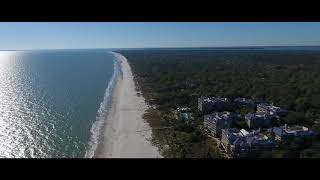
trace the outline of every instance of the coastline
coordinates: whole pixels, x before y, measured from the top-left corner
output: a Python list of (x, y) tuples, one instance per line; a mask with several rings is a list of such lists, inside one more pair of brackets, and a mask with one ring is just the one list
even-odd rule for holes
[(121, 73), (118, 77), (112, 96), (112, 105), (106, 121), (101, 129), (101, 137), (93, 157), (96, 158), (160, 158), (161, 156), (157, 147), (153, 146), (150, 141), (152, 130), (144, 131), (143, 130), (151, 129), (149, 125), (142, 117), (145, 111), (148, 107), (143, 97), (141, 96), (137, 96), (137, 92), (135, 86), (131, 69), (125, 57), (118, 53), (112, 52), (116, 57), (121, 67)]

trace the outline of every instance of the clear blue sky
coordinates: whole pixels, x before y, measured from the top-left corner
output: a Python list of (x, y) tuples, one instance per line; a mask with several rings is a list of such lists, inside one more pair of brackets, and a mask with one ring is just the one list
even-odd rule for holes
[(320, 45), (320, 23), (285, 23), (281, 22), (273, 23), (246, 23), (242, 22), (236, 23), (180, 23), (176, 22), (166, 23), (107, 23), (100, 22), (92, 23), (46, 23), (42, 22), (18, 23), (6, 23), (2, 22), (0, 25), (0, 49), (4, 50), (9, 49), (15, 50), (22, 49), (62, 49), (66, 48), (70, 49), (85, 48), (135, 48), (158, 47), (206, 47), (229, 46), (270, 46), (293, 45)]

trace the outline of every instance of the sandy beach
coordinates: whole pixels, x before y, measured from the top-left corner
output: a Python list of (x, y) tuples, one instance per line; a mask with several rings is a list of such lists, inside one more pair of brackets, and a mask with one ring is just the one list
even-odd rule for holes
[(158, 151), (158, 148), (152, 145), (150, 141), (151, 139), (151, 131), (149, 126), (142, 117), (146, 109), (148, 108), (143, 97), (141, 96), (137, 96), (137, 93), (131, 70), (126, 58), (118, 53), (114, 53), (121, 65), (122, 75), (119, 76), (114, 92), (112, 106), (104, 127), (102, 130), (103, 135), (94, 156), (96, 158), (160, 158), (161, 156)]

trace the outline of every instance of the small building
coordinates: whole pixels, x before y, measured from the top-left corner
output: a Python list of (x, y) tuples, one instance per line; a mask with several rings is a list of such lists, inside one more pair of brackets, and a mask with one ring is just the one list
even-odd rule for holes
[(231, 125), (236, 116), (232, 113), (225, 111), (223, 112), (217, 112), (207, 115), (204, 116), (204, 124), (209, 130), (211, 135), (215, 137), (220, 137), (221, 135), (221, 129), (229, 128)]
[(234, 157), (247, 157), (251, 154), (254, 153), (258, 153), (264, 151), (268, 151), (273, 149), (277, 147), (277, 146), (276, 142), (270, 139), (265, 135), (261, 133), (258, 131), (253, 131), (249, 132), (243, 129), (239, 130), (235, 128), (231, 128), (233, 129), (223, 129), (222, 131), (221, 140), (221, 144), (227, 153), (231, 154)]
[(174, 111), (174, 115), (177, 120), (181, 120), (187, 123), (188, 123), (193, 120), (194, 120), (193, 113), (191, 113), (191, 109), (189, 108), (178, 108)]
[(232, 105), (231, 101), (227, 98), (213, 97), (208, 97), (200, 96), (202, 97), (198, 98), (198, 108), (203, 114), (207, 114), (213, 111), (224, 111), (229, 109)]
[(254, 100), (246, 98), (240, 97), (236, 98), (234, 100), (234, 105), (239, 107), (243, 107), (254, 108), (256, 105), (254, 101)]
[(276, 118), (276, 115), (272, 112), (268, 112), (266, 113), (262, 112), (258, 112), (256, 113), (249, 113), (245, 115), (245, 120), (247, 124), (250, 129), (254, 129), (264, 127), (268, 127), (272, 126), (272, 125)]
[(191, 122), (190, 121), (194, 120), (193, 114), (191, 113), (180, 113), (179, 119), (187, 123)]
[(271, 112), (278, 116), (283, 117), (287, 115), (288, 113), (288, 111), (279, 107), (273, 105), (273, 102), (271, 105), (266, 103), (261, 103), (257, 105), (257, 112), (262, 113), (269, 113)]
[(192, 110), (190, 108), (186, 107), (182, 107), (175, 109), (179, 112), (189, 112)]
[(280, 141), (295, 137), (300, 137), (309, 138), (314, 136), (315, 134), (313, 131), (308, 128), (303, 126), (299, 126), (295, 125), (296, 126), (289, 127), (286, 125), (279, 127), (274, 127), (269, 129), (268, 131), (275, 134), (275, 140)]

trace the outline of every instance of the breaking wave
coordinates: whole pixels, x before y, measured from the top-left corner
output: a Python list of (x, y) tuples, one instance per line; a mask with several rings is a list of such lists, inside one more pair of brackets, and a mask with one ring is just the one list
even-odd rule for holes
[(121, 72), (120, 64), (116, 55), (116, 53), (111, 52), (111, 54), (115, 56), (114, 61), (114, 72), (110, 81), (109, 82), (104, 95), (104, 98), (100, 105), (99, 109), (97, 113), (96, 121), (93, 123), (90, 133), (91, 131), (91, 138), (88, 145), (88, 149), (85, 156), (87, 158), (91, 158), (94, 156), (95, 152), (97, 149), (102, 133), (101, 129), (106, 121), (108, 114), (109, 111), (112, 105), (112, 98), (115, 87), (119, 76)]

